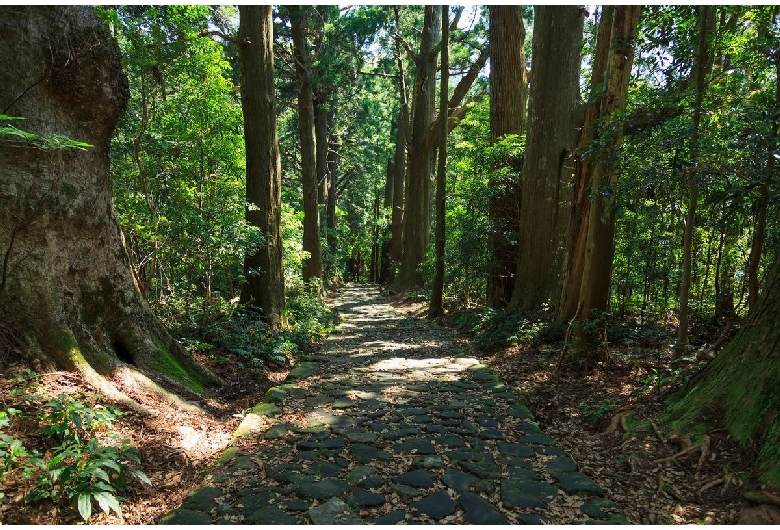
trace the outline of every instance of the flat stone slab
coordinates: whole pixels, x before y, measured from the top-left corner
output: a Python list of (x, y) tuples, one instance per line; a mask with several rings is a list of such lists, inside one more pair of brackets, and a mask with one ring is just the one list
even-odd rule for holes
[(281, 411), (280, 407), (272, 403), (259, 403), (252, 409), (252, 413), (261, 416), (273, 417), (278, 415)]
[(210, 516), (204, 513), (188, 509), (180, 508), (166, 514), (160, 519), (158, 524), (163, 525), (212, 525), (212, 520)]
[(318, 525), (344, 525), (342, 524), (355, 525), (366, 524), (354, 513), (344, 501), (336, 498), (331, 498), (326, 502), (318, 506), (311, 508), (308, 512), (313, 524)]
[(321, 369), (317, 363), (305, 362), (298, 365), (291, 370), (288, 375), (288, 380), (300, 379), (308, 377), (318, 373)]
[(442, 476), (442, 480), (444, 484), (460, 493), (465, 493), (470, 491), (471, 486), (478, 482), (480, 480), (473, 475), (456, 469), (447, 469)]
[(556, 477), (561, 488), (568, 494), (590, 494), (600, 496), (604, 495), (602, 488), (596, 483), (584, 474), (579, 472), (573, 472), (571, 473), (561, 474)]
[(444, 489), (431, 494), (412, 504), (412, 507), (419, 512), (428, 516), (435, 520), (439, 520), (455, 513), (457, 507), (456, 503)]
[(377, 493), (372, 492), (363, 488), (356, 488), (351, 497), (351, 502), (357, 506), (366, 507), (376, 507), (384, 505), (386, 501), (385, 496)]
[(217, 503), (215, 499), (224, 495), (224, 491), (218, 487), (209, 486), (205, 487), (202, 487), (194, 491), (187, 496), (182, 503), (181, 508), (208, 513), (212, 509), (217, 507)]
[(298, 494), (307, 498), (318, 499), (322, 500), (336, 497), (349, 490), (350, 486), (346, 481), (339, 479), (329, 477), (318, 481), (301, 483), (298, 487)]
[(374, 466), (357, 465), (346, 474), (345, 480), (351, 485), (356, 484), (365, 479), (377, 474), (377, 470)]
[(244, 520), (244, 524), (267, 525), (293, 525), (300, 524), (300, 521), (294, 517), (286, 513), (277, 506), (273, 505), (269, 505), (260, 508), (245, 515)]
[(526, 488), (528, 483), (527, 481), (519, 479), (510, 478), (501, 481), (501, 499), (504, 507), (511, 508), (519, 508), (524, 510), (530, 508), (547, 508), (547, 502), (540, 496), (533, 494), (539, 492), (530, 491)]
[(497, 509), (481, 496), (470, 493), (465, 493), (460, 496), (459, 502), (465, 513), (465, 520), (473, 524), (486, 525), (504, 525), (509, 524), (504, 515), (500, 513)]
[(423, 470), (416, 470), (403, 473), (394, 479), (397, 483), (418, 488), (429, 488), (433, 485), (435, 478), (431, 473)]

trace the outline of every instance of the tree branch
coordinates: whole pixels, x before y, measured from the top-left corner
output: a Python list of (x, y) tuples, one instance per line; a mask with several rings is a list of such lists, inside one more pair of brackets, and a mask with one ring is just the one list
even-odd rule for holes
[[(467, 109), (467, 105), (460, 105), (476, 79), (479, 73), (485, 65), (489, 57), (489, 47), (485, 47), (481, 52), (479, 57), (470, 67), (466, 75), (462, 77), (455, 89), (448, 103), (448, 132), (453, 130), (458, 120), (464, 117)], [(441, 117), (437, 117), (429, 126), (424, 141), (424, 149), (428, 151), (433, 148)], [(473, 101), (483, 94), (478, 94), (469, 101)]]

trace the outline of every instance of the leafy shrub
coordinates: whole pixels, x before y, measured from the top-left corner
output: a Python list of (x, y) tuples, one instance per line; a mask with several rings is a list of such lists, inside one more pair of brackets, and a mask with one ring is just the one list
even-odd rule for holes
[(287, 288), (285, 314), (288, 321), (287, 329), (282, 331), (278, 347), (289, 347), (292, 343), (298, 348), (320, 340), (331, 332), (335, 326), (335, 320), (331, 311), (320, 298), (315, 294), (318, 287), (314, 284), (306, 285), (301, 282), (297, 282)]
[(583, 403), (579, 405), (580, 410), (583, 414), (584, 420), (588, 423), (595, 425), (599, 423), (610, 413), (616, 408), (618, 404), (610, 398), (607, 398), (600, 402), (595, 404)]
[(25, 502), (35, 502), (45, 499), (70, 501), (86, 522), (91, 515), (95, 501), (103, 512), (114, 511), (121, 516), (120, 499), (116, 493), (128, 489), (130, 477), (150, 485), (148, 477), (132, 465), (140, 463), (139, 455), (128, 439), (119, 440), (111, 435), (116, 445), (102, 445), (95, 434), (110, 430), (121, 412), (114, 407), (88, 403), (85, 397), (95, 402), (101, 397), (60, 394), (39, 406), (40, 397), (34, 393), (38, 383), (37, 373), (27, 370), (15, 378), (16, 385), (12, 392), (15, 397), (24, 394), (25, 404), (35, 406), (38, 430), (48, 446), (44, 456), (37, 449), (27, 449), (21, 441), (1, 431), (10, 426), (10, 417), (23, 415), (22, 411), (12, 407), (0, 412), (0, 480), (7, 471), (19, 469), (25, 479), (37, 478), (36, 486), (25, 497)]
[(455, 321), (458, 328), (475, 336), (475, 343), (478, 348), (485, 351), (521, 343), (529, 343), (535, 345), (562, 340), (566, 326), (545, 320), (533, 320), (518, 312), (507, 314), (488, 308), (462, 310), (456, 314)]

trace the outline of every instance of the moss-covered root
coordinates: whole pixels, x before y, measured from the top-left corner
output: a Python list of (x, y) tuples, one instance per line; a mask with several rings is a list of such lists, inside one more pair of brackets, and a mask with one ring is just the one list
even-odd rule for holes
[(74, 371), (83, 377), (88, 384), (110, 401), (144, 415), (151, 415), (150, 411), (120, 391), (102, 375), (98, 373), (84, 357), (74, 336), (68, 328), (62, 326), (52, 335), (56, 337), (57, 347), (52, 352), (54, 358), (61, 367)]
[(183, 399), (175, 393), (170, 392), (163, 388), (145, 374), (137, 370), (127, 366), (120, 366), (115, 371), (115, 377), (124, 385), (128, 387), (137, 389), (152, 396), (179, 409), (195, 413), (203, 412), (199, 407)]

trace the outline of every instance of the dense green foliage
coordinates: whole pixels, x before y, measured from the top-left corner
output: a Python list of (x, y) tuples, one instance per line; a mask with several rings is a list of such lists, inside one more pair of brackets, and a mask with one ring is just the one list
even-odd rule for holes
[[(670, 321), (678, 305), (687, 174), (696, 170), (700, 188), (694, 235), (691, 307), (695, 329), (706, 331), (745, 314), (748, 307), (748, 261), (756, 225), (756, 198), (762, 186), (773, 186), (768, 166), (772, 153), (776, 75), (772, 64), (773, 12), (771, 8), (725, 7), (719, 10), (714, 32), (707, 37), (714, 61), (705, 88), (697, 167), (691, 168), (692, 57), (697, 45), (696, 11), (688, 6), (649, 7), (642, 18), (625, 118), (626, 136), (619, 188), (603, 192), (614, 194), (618, 217), (613, 277), (607, 318), (617, 322), (637, 318), (640, 326)], [(249, 359), (281, 359), (293, 349), (287, 339), (272, 339), (260, 325), (246, 325), (252, 316), (231, 304), (241, 287), (243, 253), (264, 240), (244, 222), (244, 161), (235, 40), (238, 13), (232, 8), (164, 6), (103, 9), (123, 49), (132, 97), (111, 152), (118, 211), (136, 279), (158, 314), (192, 344), (215, 346)], [(309, 9), (308, 37), (315, 52), (311, 74), (315, 95), (328, 117), (329, 169), (336, 179), (335, 219), (326, 224), (325, 204), (320, 208), (326, 283), (347, 279), (366, 280), (380, 261), (379, 248), (388, 241), (389, 206), (382, 200), (397, 127), (399, 58), (403, 64), (409, 89), (414, 68), (404, 46), (415, 49), (423, 10), (413, 6)], [(490, 146), (489, 105), (484, 76), (472, 88), (473, 101), (449, 140), (445, 298), (460, 305), (484, 302), (488, 259), (487, 234), (493, 229), (486, 207), (501, 182), (521, 179), (524, 138), (507, 138)], [(277, 85), (279, 92), (279, 131), (283, 176), (282, 227), (286, 288), (293, 295), (286, 314), (294, 336), (322, 334), (322, 308), (301, 302), (302, 228), (303, 220), (295, 78), (287, 8), (281, 7), (276, 14)], [(452, 43), (452, 72), (464, 72), (486, 36), (484, 10), (454, 8), (450, 17), (458, 19)], [(770, 201), (758, 275), (772, 261), (779, 234), (776, 208)], [(583, 87), (590, 75), (588, 56), (595, 49), (596, 17), (587, 18)], [(433, 248), (420, 268), (424, 279), (433, 276)], [(600, 158), (599, 143), (580, 156)], [(526, 10), (529, 38), (533, 33), (533, 10)], [(558, 300), (545, 304), (553, 313)], [(530, 37), (524, 48), (530, 56)]]

